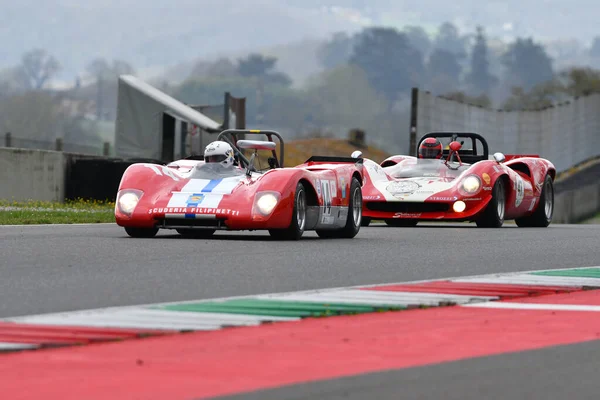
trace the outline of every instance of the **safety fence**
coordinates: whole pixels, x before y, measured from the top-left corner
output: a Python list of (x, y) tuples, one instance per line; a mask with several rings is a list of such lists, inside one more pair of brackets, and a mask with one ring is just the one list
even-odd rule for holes
[(4, 135), (4, 140), (2, 144), (0, 141), (0, 147), (13, 148), (30, 149), (45, 150), (62, 151), (70, 153), (74, 153), (90, 155), (109, 156), (111, 151), (111, 147), (109, 142), (105, 142), (101, 145), (97, 146), (84, 145), (75, 143), (68, 141), (64, 141), (63, 138), (58, 138), (52, 141), (24, 138), (14, 136), (11, 132), (6, 132)]
[(429, 92), (413, 88), (412, 96), (410, 150), (414, 155), (416, 142), (423, 134), (434, 131), (467, 131), (479, 133), (488, 141), (490, 152), (502, 152), (506, 154), (537, 154), (552, 161), (559, 172), (567, 170), (572, 166), (600, 154), (600, 94), (594, 94), (538, 110), (506, 111), (485, 108), (433, 95)]

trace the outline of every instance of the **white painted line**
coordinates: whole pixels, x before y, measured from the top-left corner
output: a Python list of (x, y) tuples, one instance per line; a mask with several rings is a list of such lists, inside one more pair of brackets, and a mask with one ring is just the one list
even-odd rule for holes
[(491, 308), (498, 309), (509, 309), (532, 310), (542, 310), (565, 311), (589, 311), (600, 312), (600, 306), (596, 305), (580, 305), (558, 304), (525, 303), (497, 302), (486, 302), (488, 303), (483, 303), (460, 305), (464, 307)]
[(338, 303), (349, 303), (371, 305), (413, 305), (417, 304), (430, 305), (436, 305), (443, 302), (467, 303), (473, 301), (488, 301), (498, 299), (498, 297), (490, 297), (459, 295), (436, 293), (406, 292), (394, 292), (355, 290), (343, 290), (339, 291), (310, 294), (263, 295), (257, 297), (263, 299), (297, 301), (325, 302)]
[(0, 351), (10, 350), (14, 350), (29, 349), (36, 348), (39, 346), (35, 344), (14, 343), (2, 342), (0, 342)]
[(225, 325), (232, 325), (243, 326), (258, 325), (262, 322), (273, 321), (287, 321), (298, 320), (299, 318), (276, 317), (235, 314), (187, 312), (159, 310), (139, 308), (130, 308), (119, 310), (96, 312), (83, 312), (48, 314), (35, 316), (4, 319), (6, 321), (21, 323), (60, 326), (86, 326), (155, 329), (180, 330), (212, 330), (219, 329)]
[(600, 278), (586, 278), (574, 277), (554, 276), (523, 274), (515, 274), (515, 275), (475, 278), (461, 278), (453, 280), (453, 282), (478, 283), (489, 283), (496, 284), (501, 283), (505, 284), (526, 285), (555, 286), (596, 286), (600, 287)]

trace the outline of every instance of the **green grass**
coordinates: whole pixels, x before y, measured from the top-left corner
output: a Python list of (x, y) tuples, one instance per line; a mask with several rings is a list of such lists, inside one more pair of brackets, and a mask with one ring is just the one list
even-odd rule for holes
[(114, 222), (114, 203), (85, 200), (80, 200), (60, 202), (24, 201), (16, 201), (0, 200), (0, 225), (41, 224), (65, 224), (88, 223), (107, 223)]

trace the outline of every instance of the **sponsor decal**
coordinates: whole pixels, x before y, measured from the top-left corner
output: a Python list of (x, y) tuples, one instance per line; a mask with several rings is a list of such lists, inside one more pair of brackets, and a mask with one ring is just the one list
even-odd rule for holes
[(458, 196), (448, 197), (432, 196), (434, 197), (431, 197), (427, 200), (444, 201), (454, 201), (458, 200)]
[(500, 172), (499, 171), (498, 167), (494, 165), (493, 168), (496, 173)]
[(481, 198), (467, 198), (463, 199), (463, 201), (479, 201), (483, 199)]
[(491, 181), (491, 180), (490, 176), (486, 173), (484, 173), (483, 172), (482, 177), (486, 185), (489, 185)]
[(520, 175), (516, 175), (516, 179), (515, 183), (516, 187), (516, 191), (515, 206), (518, 207), (520, 206), (523, 200), (524, 196), (524, 182)]
[(398, 212), (394, 214), (393, 218), (419, 218), (421, 215), (421, 213), (410, 213)]
[(201, 193), (199, 194), (193, 194), (188, 197), (187, 202), (186, 202), (188, 207), (197, 207), (201, 204), (205, 197), (205, 195)]
[(144, 164), (144, 167), (146, 167), (154, 171), (156, 175), (163, 176), (167, 176), (176, 181), (179, 181), (180, 178), (174, 173), (172, 169), (165, 166), (159, 165), (148, 164)]
[(379, 195), (375, 196), (364, 196), (364, 200), (377, 200), (381, 199), (381, 196)]
[(435, 191), (431, 190), (420, 190), (415, 193), (420, 194), (430, 194), (435, 193)]
[(315, 184), (318, 196), (321, 196), (321, 181), (318, 179), (317, 178)]
[(344, 177), (341, 177), (340, 180), (340, 184), (342, 196), (342, 198), (346, 199), (346, 182)]
[(209, 208), (187, 207), (165, 207), (163, 208), (154, 208), (148, 210), (148, 214), (196, 214), (225, 215), (238, 216), (240, 213), (240, 211), (236, 210), (221, 208)]
[(391, 182), (386, 188), (386, 190), (395, 196), (398, 195), (407, 195), (413, 193), (421, 187), (419, 184), (413, 181), (400, 181), (396, 182)]
[(492, 189), (492, 187), (488, 186), (484, 186), (483, 189), (485, 191), (491, 191)]

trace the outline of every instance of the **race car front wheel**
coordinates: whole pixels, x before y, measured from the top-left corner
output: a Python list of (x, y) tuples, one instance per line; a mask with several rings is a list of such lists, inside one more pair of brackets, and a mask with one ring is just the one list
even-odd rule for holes
[(154, 237), (157, 233), (159, 229), (157, 228), (143, 228), (125, 227), (124, 229), (129, 236), (135, 238), (150, 238)]
[(304, 232), (306, 223), (306, 208), (307, 204), (306, 189), (302, 182), (298, 182), (295, 193), (294, 200), (294, 204), (291, 222), (289, 227), (284, 229), (273, 229), (269, 230), (270, 235), (276, 239), (291, 240), (297, 240), (301, 238)]
[(504, 222), (506, 199), (506, 195), (503, 178), (498, 178), (494, 185), (492, 193), (492, 198), (486, 207), (476, 220), (477, 227), (490, 228), (498, 228), (502, 226)]
[(552, 178), (548, 175), (546, 175), (542, 191), (535, 211), (529, 216), (515, 219), (515, 223), (520, 227), (545, 227), (549, 226), (553, 218), (554, 204), (554, 190)]

